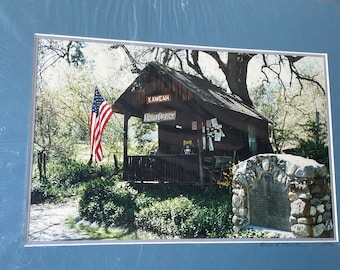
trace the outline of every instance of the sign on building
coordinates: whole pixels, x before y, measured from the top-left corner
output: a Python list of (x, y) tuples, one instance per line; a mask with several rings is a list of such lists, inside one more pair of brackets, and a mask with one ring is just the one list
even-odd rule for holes
[(155, 112), (145, 113), (144, 115), (144, 119), (143, 121), (147, 123), (155, 122), (168, 121), (175, 120), (176, 118), (176, 111), (168, 111), (164, 112)]

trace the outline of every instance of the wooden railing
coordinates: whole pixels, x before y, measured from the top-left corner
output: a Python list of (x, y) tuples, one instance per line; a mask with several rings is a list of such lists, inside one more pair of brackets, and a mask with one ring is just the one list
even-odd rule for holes
[(197, 154), (189, 155), (160, 155), (141, 156), (128, 156), (126, 167), (124, 169), (124, 178), (129, 181), (136, 182), (157, 181), (167, 183), (193, 183), (200, 184), (199, 169), (199, 158)]

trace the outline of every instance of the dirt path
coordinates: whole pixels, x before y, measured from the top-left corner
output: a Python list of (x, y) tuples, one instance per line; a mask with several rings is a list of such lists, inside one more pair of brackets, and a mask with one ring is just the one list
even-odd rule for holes
[(28, 239), (31, 243), (31, 241), (56, 241), (75, 240), (79, 240), (90, 239), (85, 233), (79, 232), (74, 229), (69, 228), (66, 222), (69, 217), (73, 217), (74, 218), (78, 216), (77, 205), (77, 201), (71, 201), (66, 203), (52, 204), (39, 204), (31, 206), (30, 215), (29, 234)]

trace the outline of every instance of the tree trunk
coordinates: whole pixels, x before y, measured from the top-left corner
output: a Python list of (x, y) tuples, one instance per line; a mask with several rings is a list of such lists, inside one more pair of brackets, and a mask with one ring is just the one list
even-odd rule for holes
[(224, 70), (230, 90), (232, 91), (232, 93), (237, 95), (248, 105), (253, 106), (252, 102), (249, 95), (246, 82), (247, 76), (247, 70), (248, 64), (253, 55), (236, 53), (228, 53), (228, 61)]
[(229, 87), (232, 93), (238, 96), (242, 99), (244, 103), (250, 106), (254, 106), (252, 102), (249, 95), (246, 83), (247, 77), (247, 72), (248, 64), (251, 59), (254, 55), (252, 54), (245, 54), (229, 52), (228, 55), (228, 59), (227, 63), (223, 62), (218, 53), (213, 51), (204, 51), (208, 54), (215, 59), (226, 78)]

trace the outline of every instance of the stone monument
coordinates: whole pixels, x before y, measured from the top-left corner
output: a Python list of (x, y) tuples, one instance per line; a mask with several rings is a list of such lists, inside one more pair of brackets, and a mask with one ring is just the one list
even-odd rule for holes
[(297, 238), (331, 237), (333, 232), (331, 191), (329, 177), (327, 168), (313, 160), (297, 156), (284, 154), (263, 154), (254, 156), (233, 166), (233, 191), (232, 202), (234, 231), (250, 225), (292, 232)]

